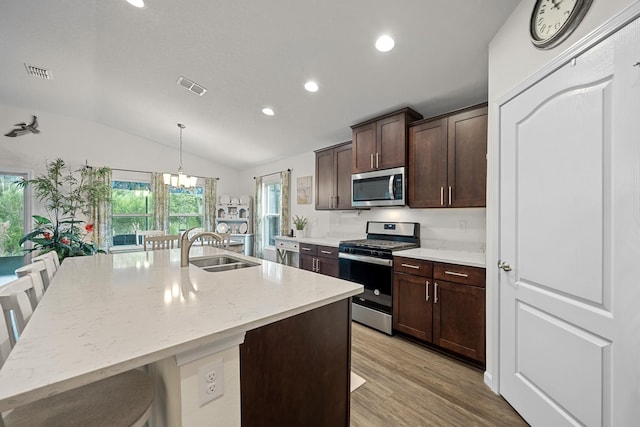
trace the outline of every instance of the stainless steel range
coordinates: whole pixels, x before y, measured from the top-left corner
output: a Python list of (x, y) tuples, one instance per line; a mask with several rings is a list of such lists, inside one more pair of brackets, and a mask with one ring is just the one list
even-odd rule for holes
[(367, 238), (360, 240), (341, 241), (339, 247), (339, 270), (340, 278), (362, 284), (365, 288), (363, 293), (352, 298), (352, 318), (356, 321), (392, 335), (393, 287), (393, 252), (399, 250), (420, 247), (420, 223), (394, 222), (380, 222), (368, 221), (367, 226)]

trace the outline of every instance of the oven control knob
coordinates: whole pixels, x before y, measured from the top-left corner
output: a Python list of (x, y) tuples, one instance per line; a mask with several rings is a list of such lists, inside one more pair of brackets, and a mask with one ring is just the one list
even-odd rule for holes
[(374, 295), (378, 296), (380, 295), (380, 291), (377, 289), (374, 290)]

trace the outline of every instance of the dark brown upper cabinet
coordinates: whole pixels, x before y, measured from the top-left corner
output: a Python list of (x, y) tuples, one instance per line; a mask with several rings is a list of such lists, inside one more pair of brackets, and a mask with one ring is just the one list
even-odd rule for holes
[(316, 151), (316, 193), (315, 206), (317, 210), (339, 210), (354, 209), (351, 205), (351, 178), (352, 156), (352, 146), (351, 141)]
[(419, 208), (444, 207), (486, 207), (486, 187), (487, 119), (487, 105), (482, 105), (415, 123), (409, 129), (408, 203), (410, 207)]
[(407, 145), (408, 125), (413, 122), (422, 118), (421, 114), (409, 108), (404, 109), (352, 126), (353, 136), (353, 142), (352, 173), (360, 173), (375, 170), (406, 166), (407, 162)]

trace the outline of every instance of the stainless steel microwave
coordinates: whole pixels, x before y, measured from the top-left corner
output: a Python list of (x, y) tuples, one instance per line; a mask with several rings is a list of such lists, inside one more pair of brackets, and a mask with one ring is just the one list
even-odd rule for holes
[(352, 174), (352, 206), (357, 207), (392, 206), (405, 206), (405, 168), (401, 167), (356, 174)]

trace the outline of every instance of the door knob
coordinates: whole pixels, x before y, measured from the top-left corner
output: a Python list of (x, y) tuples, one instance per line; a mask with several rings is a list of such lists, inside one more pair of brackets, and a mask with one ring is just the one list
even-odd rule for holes
[(511, 271), (512, 269), (509, 264), (503, 261), (498, 260), (498, 267), (506, 272)]

